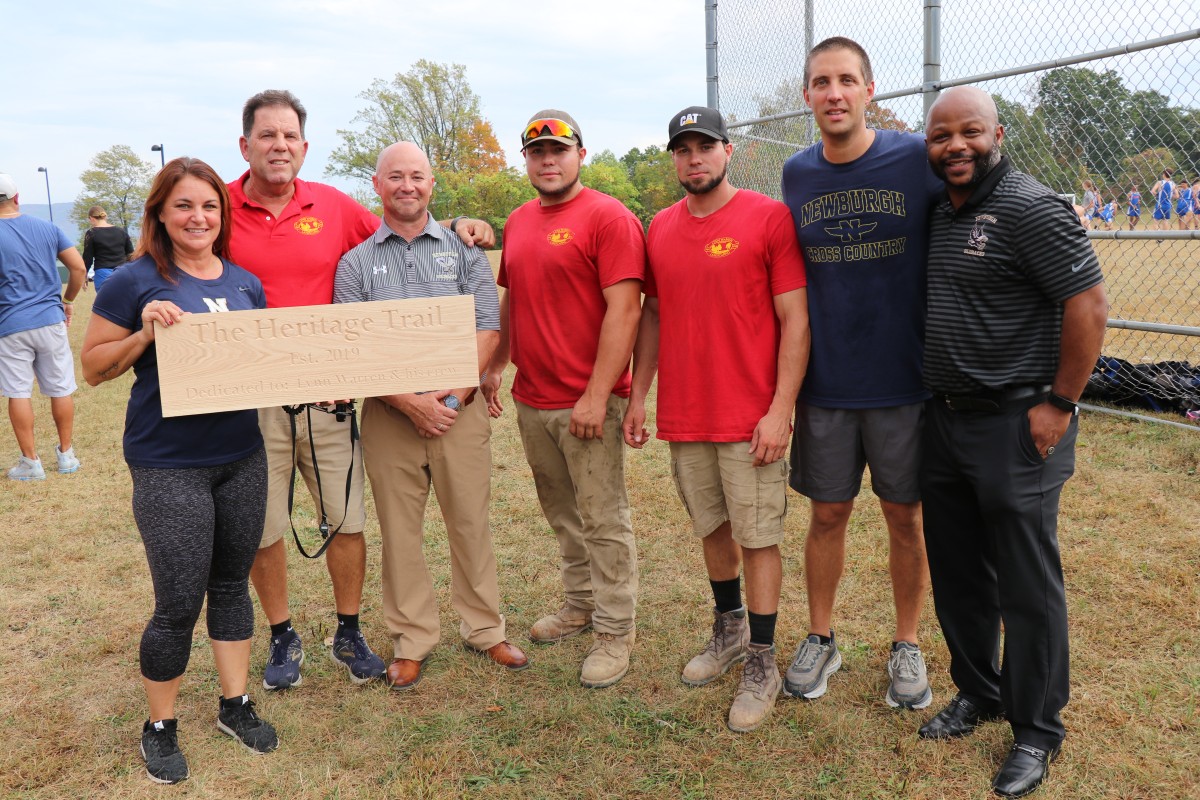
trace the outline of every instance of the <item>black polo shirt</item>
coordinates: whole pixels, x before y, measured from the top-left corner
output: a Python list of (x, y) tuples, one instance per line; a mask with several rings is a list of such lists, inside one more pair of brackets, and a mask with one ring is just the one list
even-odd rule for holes
[(1051, 383), (1058, 367), (1063, 301), (1103, 282), (1098, 259), (1071, 205), (1031, 177), (1014, 169), (1004, 156), (961, 207), (956, 210), (945, 195), (931, 215), (924, 383), (934, 393), (961, 394)]

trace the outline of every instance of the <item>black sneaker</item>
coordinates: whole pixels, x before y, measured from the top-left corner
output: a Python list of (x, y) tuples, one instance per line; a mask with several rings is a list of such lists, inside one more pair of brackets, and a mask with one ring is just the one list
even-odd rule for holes
[(140, 747), (141, 754), (146, 764), (147, 776), (153, 781), (160, 784), (175, 784), (187, 779), (189, 775), (188, 765), (178, 745), (177, 738), (177, 719), (164, 719), (152, 724), (149, 720), (144, 723)]
[(221, 698), (217, 724), (219, 729), (237, 740), (253, 753), (262, 754), (275, 750), (278, 746), (278, 739), (274, 728), (268, 723), (258, 717), (254, 710), (254, 702), (249, 699), (248, 694), (230, 699)]

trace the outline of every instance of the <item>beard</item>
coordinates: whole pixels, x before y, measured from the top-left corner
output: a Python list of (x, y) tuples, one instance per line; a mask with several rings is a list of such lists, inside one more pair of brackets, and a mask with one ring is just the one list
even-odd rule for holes
[(568, 193), (579, 183), (580, 177), (578, 171), (571, 182), (564, 182), (561, 186), (552, 189), (548, 189), (541, 185), (537, 181), (531, 180), (532, 185), (539, 194), (546, 197), (559, 197)]
[[(990, 172), (994, 169), (1001, 159), (1001, 154), (998, 142), (993, 144), (987, 155), (973, 155), (973, 169), (970, 178), (961, 188), (973, 188), (979, 185)], [(939, 179), (946, 183), (946, 170), (940, 161), (939, 163), (933, 165), (933, 170)]]
[(680, 179), (679, 182), (686, 192), (693, 195), (702, 195), (711, 192), (725, 180), (727, 173), (727, 164), (719, 174), (704, 181), (698, 186), (694, 186), (684, 180)]

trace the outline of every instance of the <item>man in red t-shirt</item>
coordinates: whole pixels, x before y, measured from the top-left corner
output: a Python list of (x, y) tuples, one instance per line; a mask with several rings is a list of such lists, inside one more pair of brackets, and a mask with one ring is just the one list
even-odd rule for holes
[[(645, 399), (658, 370), (657, 437), (669, 442), (677, 487), (703, 551), (715, 603), (713, 633), (706, 647), (683, 668), (682, 682), (695, 686), (709, 684), (742, 659), (746, 660), (727, 724), (738, 733), (756, 729), (770, 713), (783, 683), (775, 661), (774, 632), (782, 576), (781, 543), (786, 511), (787, 462), (783, 459), (791, 436), (791, 416), (807, 364), (809, 340), (805, 268), (788, 208), (777, 200), (731, 186), (726, 173), (733, 151), (722, 116), (714, 109), (696, 106), (682, 110), (670, 120), (668, 145), (685, 198), (656, 215), (649, 230), (646, 298), (634, 353), (632, 392), (622, 427), (626, 444), (640, 449), (647, 441)], [(739, 570), (745, 561), (746, 601), (742, 603)]]
[[(350, 439), (350, 423), (344, 419), (309, 408), (292, 419), (282, 407), (259, 409), (259, 419), (268, 457), (268, 499), (263, 538), (250, 575), (271, 630), (271, 642), (263, 682), (266, 689), (284, 689), (301, 683), (300, 667), (304, 657), (300, 639), (290, 624), (284, 537), (290, 527), (289, 492), (293, 471), (299, 468), (325, 524), (338, 533), (326, 551), (326, 563), (332, 582), (338, 623), (334, 633), (332, 658), (347, 670), (353, 683), (362, 683), (384, 675), (386, 665), (367, 645), (358, 624), (366, 561), (362, 452)], [(232, 221), (231, 260), (260, 277), (269, 308), (331, 304), (339, 257), (377, 231), (381, 220), (344, 193), (330, 186), (300, 180), (297, 176), (309, 147), (303, 135), (307, 114), (299, 100), (289, 91), (268, 90), (251, 97), (244, 106), (240, 149), (250, 169), (229, 185)], [(487, 247), (494, 246), (494, 232), (483, 222), (467, 221), (457, 226), (461, 238)], [(346, 490), (346, 474), (351, 474), (351, 486)], [(318, 484), (317, 466), (325, 475)]]
[(593, 626), (595, 640), (581, 668), (581, 684), (592, 689), (612, 685), (626, 675), (635, 634), (635, 607), (638, 576), (635, 545), (626, 495), (620, 427), (630, 388), (629, 362), (640, 314), (640, 291), (645, 268), (644, 236), (639, 221), (618, 200), (580, 185), (578, 176), (585, 152), (578, 124), (565, 112), (549, 109), (532, 116), (521, 135), (528, 177), (539, 196), (515, 210), (506, 223), (498, 284), (506, 289), (501, 301), (501, 341), (481, 384), (493, 417), (502, 411), (498, 395), (501, 374), (511, 358), (517, 369), (513, 390), (522, 440), (544, 514), (558, 537), (566, 601), (559, 611), (536, 621), (530, 633), (534, 642), (558, 641)]

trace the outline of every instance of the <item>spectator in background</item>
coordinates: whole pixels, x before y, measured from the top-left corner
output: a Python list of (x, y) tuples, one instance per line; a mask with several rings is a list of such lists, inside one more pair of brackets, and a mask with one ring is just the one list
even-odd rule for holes
[[(41, 480), (46, 476), (35, 446), (32, 388), (35, 375), (41, 392), (50, 398), (51, 411), (59, 438), (55, 453), (59, 473), (74, 473), (81, 465), (72, 448), (74, 404), (72, 396), (77, 388), (67, 330), (72, 318), (72, 303), (87, 280), (82, 258), (63, 232), (53, 224), (20, 213), (17, 187), (10, 175), (0, 173), (0, 390), (8, 399), (8, 414), (20, 451), (17, 464), (7, 472), (8, 478), (18, 480)], [(61, 260), (70, 271), (67, 285), (64, 291), (55, 260)]]
[(1155, 204), (1152, 214), (1154, 230), (1167, 230), (1169, 226), (1172, 201), (1175, 195), (1175, 184), (1170, 180), (1171, 170), (1164, 170), (1160, 179), (1154, 185), (1151, 192)]
[(1175, 190), (1176, 206), (1176, 212), (1178, 219), (1178, 230), (1186, 230), (1191, 228), (1194, 216), (1193, 211), (1193, 195), (1191, 185), (1184, 180)]
[(273, 751), (278, 745), (275, 729), (257, 716), (247, 690), (254, 613), (247, 582), (262, 533), (267, 485), (266, 461), (256, 410), (231, 411), (163, 418), (155, 344), (156, 326), (172, 326), (185, 313), (264, 308), (267, 302), (259, 279), (227, 260), (231, 209), (225, 185), (207, 163), (186, 157), (173, 159), (157, 174), (147, 200), (141, 240), (135, 260), (115, 274), (98, 292), (80, 356), (86, 381), (93, 386), (118, 377), (132, 367), (136, 371), (126, 415), (123, 448), (133, 484), (133, 510), (153, 581), (156, 607), (140, 641), (139, 662), (150, 713), (142, 728), (141, 751), (151, 781), (170, 784), (185, 780), (190, 773), (177, 739), (176, 699), (191, 654), (193, 629), (207, 599), (207, 625), (220, 685), (217, 727), (256, 754)]
[(1130, 230), (1134, 230), (1140, 220), (1141, 210), (1141, 195), (1136, 186), (1131, 186), (1129, 191), (1128, 198), (1127, 216)]
[(83, 261), (98, 291), (115, 269), (128, 261), (134, 250), (133, 244), (125, 228), (112, 225), (107, 221), (107, 214), (104, 208), (94, 204), (88, 211), (88, 222), (92, 227), (85, 232), (83, 242)]
[(1082, 184), (1084, 191), (1083, 200), (1084, 214), (1088, 227), (1094, 227), (1097, 214), (1099, 209), (1100, 199), (1092, 180), (1084, 180)]
[(1193, 179), (1192, 187), (1192, 202), (1191, 229), (1200, 229), (1200, 176)]

